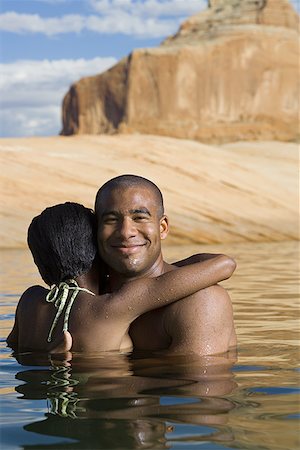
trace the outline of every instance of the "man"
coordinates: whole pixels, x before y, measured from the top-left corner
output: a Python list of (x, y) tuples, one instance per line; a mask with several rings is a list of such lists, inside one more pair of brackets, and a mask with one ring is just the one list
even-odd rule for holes
[[(106, 291), (113, 291), (119, 288), (123, 284), (142, 277), (155, 277), (167, 271), (176, 270), (176, 266), (166, 263), (163, 259), (161, 248), (161, 240), (166, 239), (169, 229), (168, 219), (164, 212), (163, 199), (160, 191), (156, 185), (147, 179), (133, 175), (122, 175), (106, 182), (99, 190), (96, 197), (95, 207), (98, 223), (98, 246), (100, 255), (108, 267)], [(130, 334), (135, 349), (156, 351), (166, 349), (175, 353), (195, 353), (202, 355), (226, 352), (231, 347), (236, 346), (236, 337), (233, 321), (233, 315), (231, 301), (226, 291), (220, 285), (214, 285), (178, 302), (147, 313), (137, 318), (130, 328)], [(205, 260), (213, 255), (203, 255)]]

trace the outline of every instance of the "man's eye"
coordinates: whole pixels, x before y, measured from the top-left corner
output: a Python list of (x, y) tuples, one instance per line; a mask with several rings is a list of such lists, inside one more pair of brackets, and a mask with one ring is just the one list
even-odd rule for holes
[(115, 217), (108, 217), (104, 219), (103, 222), (105, 224), (110, 224), (115, 223), (117, 222), (117, 218)]
[(144, 221), (148, 219), (148, 216), (140, 215), (138, 216), (137, 216), (133, 219), (136, 221)]

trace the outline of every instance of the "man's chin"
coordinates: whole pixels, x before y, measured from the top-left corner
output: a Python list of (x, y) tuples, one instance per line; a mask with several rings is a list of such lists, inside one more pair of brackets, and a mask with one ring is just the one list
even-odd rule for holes
[(132, 258), (133, 259), (128, 259), (124, 260), (122, 264), (118, 264), (118, 267), (115, 267), (115, 271), (126, 276), (135, 276), (143, 272), (144, 270), (143, 264), (140, 260)]

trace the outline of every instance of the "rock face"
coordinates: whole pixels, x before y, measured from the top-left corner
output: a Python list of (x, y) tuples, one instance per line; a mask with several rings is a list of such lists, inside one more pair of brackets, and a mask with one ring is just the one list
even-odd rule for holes
[(225, 142), (239, 140), (297, 140), (299, 136), (298, 112), (299, 108), (299, 75), (298, 64), (299, 42), (299, 17), (287, 0), (210, 0), (208, 9), (190, 18), (184, 22), (177, 33), (164, 41), (159, 48), (136, 50), (108, 71), (99, 75), (83, 79), (73, 85), (65, 97), (63, 104), (63, 135), (77, 134), (128, 133), (137, 132), (193, 139), (208, 142)]
[(299, 239), (298, 145), (294, 143), (268, 142), (241, 142), (215, 146), (194, 141), (157, 136), (136, 134), (132, 135), (73, 136), (66, 138), (60, 136), (37, 138), (0, 138), (0, 164), (5, 167), (0, 176), (1, 191), (0, 196), (2, 207), (0, 214), (0, 248), (26, 247), (26, 232), (31, 219), (48, 206), (67, 201), (74, 201), (93, 208), (96, 192), (102, 184), (112, 177), (126, 173), (138, 174), (155, 182), (162, 189), (167, 214), (170, 220), (170, 233), (164, 245), (274, 241)]
[(299, 19), (298, 15), (293, 9), (288, 0), (212, 0), (208, 2), (210, 7), (204, 12), (194, 15), (182, 24), (177, 34), (165, 40), (163, 45), (167, 45), (176, 43), (181, 45), (185, 44), (196, 43), (200, 40), (207, 40), (218, 37), (225, 34), (235, 34), (240, 30), (240, 26), (251, 25), (280, 27), (292, 29), (298, 32), (299, 24)]
[(109, 70), (100, 75), (94, 77), (84, 78), (70, 88), (64, 99), (63, 104), (63, 122), (64, 126), (62, 134), (66, 135), (77, 134), (96, 134), (109, 133), (115, 131), (123, 117), (126, 104), (126, 86), (128, 67), (128, 59), (126, 58)]

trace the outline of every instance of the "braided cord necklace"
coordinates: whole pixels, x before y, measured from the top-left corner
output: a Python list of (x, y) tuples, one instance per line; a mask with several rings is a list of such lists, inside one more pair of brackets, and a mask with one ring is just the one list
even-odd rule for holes
[(57, 312), (50, 329), (47, 341), (50, 342), (52, 341), (52, 335), (55, 327), (58, 321), (67, 302), (69, 295), (70, 291), (74, 291), (73, 292), (67, 305), (64, 317), (63, 331), (68, 331), (68, 324), (70, 312), (72, 306), (79, 292), (85, 292), (95, 296), (93, 292), (87, 289), (79, 287), (77, 283), (74, 279), (69, 279), (65, 281), (58, 284), (60, 285), (52, 285), (49, 292), (46, 297), (46, 301), (54, 304), (55, 308), (57, 308)]

